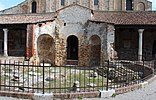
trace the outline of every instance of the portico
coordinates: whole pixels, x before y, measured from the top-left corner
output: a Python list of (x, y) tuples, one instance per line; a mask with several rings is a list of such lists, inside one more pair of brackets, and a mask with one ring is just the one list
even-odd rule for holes
[(156, 36), (155, 33), (156, 29), (154, 28), (155, 26), (138, 26), (122, 26), (118, 27), (120, 26), (116, 27), (115, 36), (115, 50), (117, 51), (118, 57), (119, 59), (124, 60), (135, 60), (139, 61), (148, 60), (153, 60), (153, 56), (154, 52), (153, 48), (156, 48), (153, 44), (155, 40)]
[(26, 28), (28, 28), (24, 25), (20, 25), (16, 24), (18, 25), (0, 25), (0, 51), (1, 51), (0, 53), (1, 57), (9, 58), (10, 57), (26, 57), (26, 35), (27, 33)]

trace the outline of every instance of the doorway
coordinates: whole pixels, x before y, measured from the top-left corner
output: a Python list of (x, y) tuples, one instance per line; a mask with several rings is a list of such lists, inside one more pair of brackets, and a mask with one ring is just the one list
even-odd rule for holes
[(76, 36), (72, 35), (73, 36), (69, 36), (67, 39), (67, 59), (70, 60), (78, 60), (78, 38)]

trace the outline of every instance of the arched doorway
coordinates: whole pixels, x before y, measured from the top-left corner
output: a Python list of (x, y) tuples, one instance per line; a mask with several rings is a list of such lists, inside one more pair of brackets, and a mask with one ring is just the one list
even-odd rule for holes
[(33, 1), (32, 4), (32, 13), (36, 13), (37, 9), (37, 5), (36, 1)]
[(38, 52), (38, 56), (39, 56), (41, 63), (44, 59), (45, 62), (48, 62), (54, 64), (54, 60), (55, 50), (54, 39), (49, 35), (44, 34), (44, 35), (39, 36), (37, 43)]
[(73, 36), (69, 36), (67, 39), (67, 59), (70, 60), (78, 60), (78, 38), (76, 36), (72, 35)]
[(99, 36), (95, 35), (94, 35), (92, 36), (91, 36), (89, 41), (90, 49), (90, 65), (93, 66), (100, 65), (101, 51), (101, 40)]

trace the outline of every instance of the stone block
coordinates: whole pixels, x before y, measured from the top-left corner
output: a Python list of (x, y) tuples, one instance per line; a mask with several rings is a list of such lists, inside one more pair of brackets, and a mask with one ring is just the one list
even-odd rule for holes
[(46, 94), (38, 93), (34, 93), (33, 100), (49, 100), (53, 99), (53, 93), (44, 93)]
[(148, 85), (148, 82), (143, 82), (142, 84), (141, 82), (141, 87), (144, 88)]
[(115, 90), (111, 89), (113, 90), (107, 90), (109, 91), (104, 90), (100, 90), (100, 97), (102, 98), (111, 97), (115, 92)]

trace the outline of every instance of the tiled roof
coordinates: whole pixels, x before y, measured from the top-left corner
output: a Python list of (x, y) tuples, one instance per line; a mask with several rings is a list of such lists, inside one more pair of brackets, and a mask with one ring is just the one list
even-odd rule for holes
[(138, 12), (129, 12), (123, 11), (119, 12), (115, 11), (94, 11), (94, 14), (92, 19), (90, 20), (93, 21), (104, 22), (108, 23), (112, 23), (118, 25), (156, 25), (156, 12), (140, 12), (142, 11)]
[(36, 23), (42, 22), (55, 20), (54, 19), (54, 17), (57, 15), (54, 13), (49, 13), (45, 14), (4, 14), (0, 15), (0, 24), (25, 24), (23, 23), (27, 24)]

